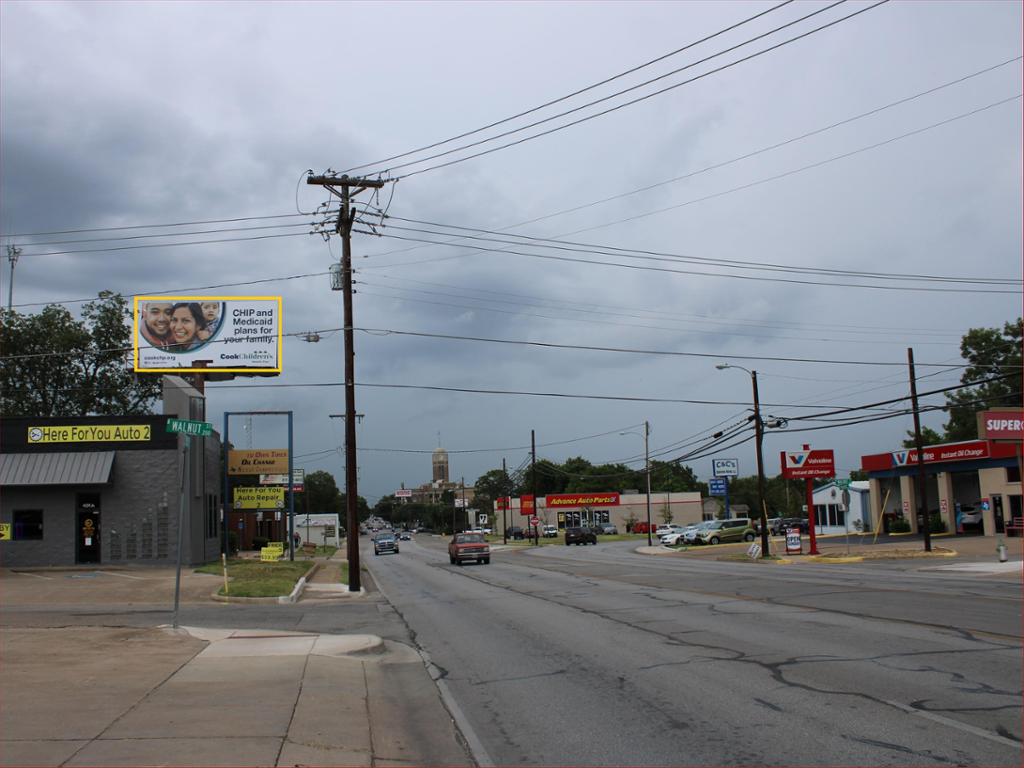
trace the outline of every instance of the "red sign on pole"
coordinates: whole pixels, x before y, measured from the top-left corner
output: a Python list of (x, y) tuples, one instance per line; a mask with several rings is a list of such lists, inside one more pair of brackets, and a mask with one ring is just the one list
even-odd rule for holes
[(781, 452), (781, 470), (784, 478), (791, 479), (834, 477), (835, 473), (834, 453), (832, 449), (814, 449), (816, 450), (785, 451)]
[(521, 515), (533, 515), (535, 511), (534, 496), (532, 495), (524, 495), (520, 497), (520, 509)]

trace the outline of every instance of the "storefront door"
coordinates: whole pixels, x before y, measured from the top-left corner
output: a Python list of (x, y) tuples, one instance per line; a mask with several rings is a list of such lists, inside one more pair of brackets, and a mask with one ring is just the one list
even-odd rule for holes
[(1005, 530), (1005, 521), (1002, 495), (998, 494), (993, 494), (991, 498), (995, 529), (995, 534), (1002, 534)]
[(82, 564), (97, 563), (101, 562), (100, 553), (100, 517), (99, 494), (78, 494), (76, 518), (76, 562)]

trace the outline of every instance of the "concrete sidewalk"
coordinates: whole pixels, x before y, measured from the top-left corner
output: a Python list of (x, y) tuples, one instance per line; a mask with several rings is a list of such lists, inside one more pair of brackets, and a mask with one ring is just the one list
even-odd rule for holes
[[(910, 553), (906, 559), (863, 560), (864, 563), (883, 562), (890, 565), (900, 563), (913, 570), (959, 571), (979, 575), (1018, 577), (1024, 572), (1024, 541), (1020, 538), (1008, 538), (1003, 535), (993, 536), (970, 535), (964, 536), (932, 535), (933, 554), (924, 557), (923, 539), (919, 536), (887, 536), (873, 544), (871, 534), (849, 536), (849, 551), (852, 556), (900, 551)], [(803, 535), (803, 554), (786, 554), (784, 537), (771, 537), (772, 551), (793, 564), (829, 562), (827, 556), (835, 557), (834, 562), (851, 563), (843, 557), (847, 550), (847, 541), (843, 533), (817, 537), (819, 557), (812, 557), (808, 554), (809, 538)], [(692, 546), (684, 550), (677, 550), (658, 545), (652, 547), (640, 546), (635, 550), (640, 554), (660, 556), (716, 559), (722, 555), (743, 552), (751, 545), (747, 542), (710, 546)], [(997, 547), (1001, 543), (1006, 546), (1007, 562), (1000, 562)]]
[(225, 765), (282, 766), (472, 765), (471, 759), (420, 655), (412, 648), (371, 635), (323, 635), (274, 631), (193, 629), (79, 627), (58, 629), (4, 628), (3, 673), (0, 677), (0, 765)]

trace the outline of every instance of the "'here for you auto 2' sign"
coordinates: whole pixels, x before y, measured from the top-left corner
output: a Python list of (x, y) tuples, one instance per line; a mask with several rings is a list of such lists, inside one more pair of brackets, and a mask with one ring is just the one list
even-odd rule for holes
[(133, 341), (134, 351), (134, 370), (141, 372), (171, 372), (202, 371), (247, 372), (257, 368), (260, 372), (280, 372), (282, 344), (282, 297), (136, 296), (134, 303)]

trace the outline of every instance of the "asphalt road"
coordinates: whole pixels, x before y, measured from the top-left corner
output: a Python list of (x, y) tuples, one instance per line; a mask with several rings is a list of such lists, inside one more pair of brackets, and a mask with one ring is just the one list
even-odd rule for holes
[(868, 765), (1019, 765), (1021, 761), (1021, 597), (1019, 583), (882, 564), (786, 566), (638, 556), (627, 542), (576, 548), (552, 546), (529, 551), (495, 551), (490, 565), (450, 566), (440, 538), (403, 542), (401, 555), (364, 558), (377, 584), (438, 670), (478, 760), (484, 765), (831, 764)]

